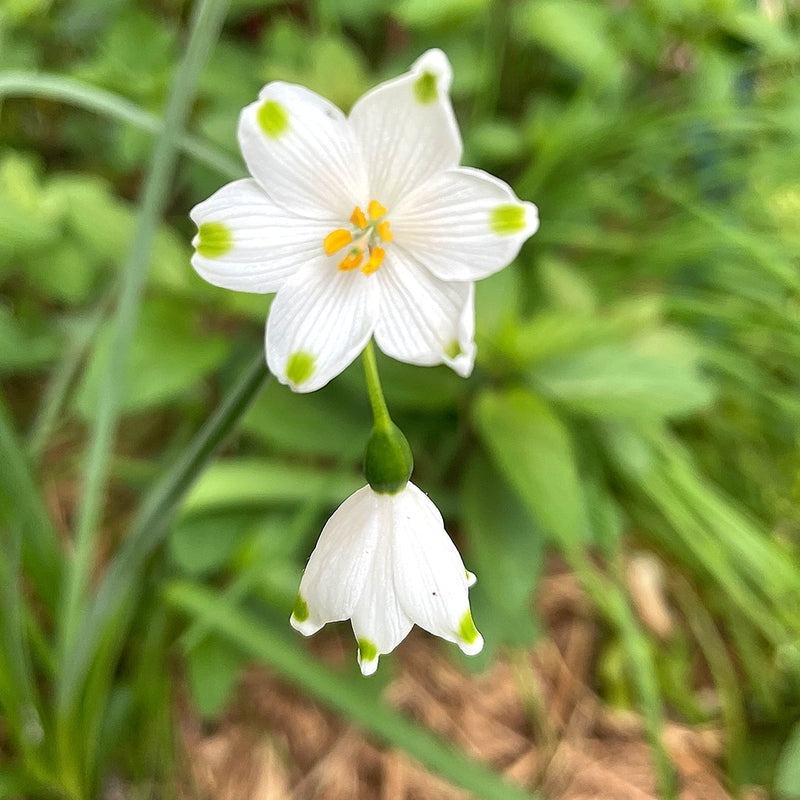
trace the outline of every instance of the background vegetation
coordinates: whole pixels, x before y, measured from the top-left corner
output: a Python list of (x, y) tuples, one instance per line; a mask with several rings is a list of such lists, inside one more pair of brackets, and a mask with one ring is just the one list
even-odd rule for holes
[[(312, 396), (295, 396), (265, 375), (261, 339), (269, 300), (206, 286), (190, 268), (188, 208), (243, 171), (235, 138), (238, 111), (272, 78), (302, 82), (347, 109), (366, 88), (405, 69), (428, 46), (443, 47), (455, 66), (454, 101), (465, 139), (464, 163), (490, 169), (539, 206), (543, 225), (510, 269), (478, 285), (478, 368), (467, 382), (446, 371), (381, 362), (387, 400), (416, 453), (416, 480), (441, 507), (478, 582), (473, 613), (488, 643), (477, 670), (502, 652), (530, 646), (541, 635), (533, 599), (546, 553), (558, 553), (578, 575), (605, 627), (596, 687), (609, 704), (638, 709), (647, 722), (664, 797), (675, 788), (658, 733), (665, 717), (724, 724), (730, 788), (758, 782), (783, 798), (800, 797), (800, 517), (797, 510), (800, 391), (800, 10), (792, 2), (731, 0), (443, 0), (279, 2), (243, 0), (5, 0), (0, 8), (0, 603), (0, 797), (91, 798), (115, 774), (157, 796), (171, 796), (176, 762), (172, 711), (176, 681), (185, 673), (199, 711), (212, 718), (224, 707), (243, 661), (258, 658), (346, 716), (483, 797), (516, 797), (498, 778), (383, 706), (377, 696), (394, 669), (389, 656), (372, 682), (314, 661), (286, 623), (303, 564), (329, 511), (356, 487), (369, 416), (359, 365)], [(662, 640), (637, 617), (624, 577), (629, 557), (645, 551), (663, 563), (674, 629)]]

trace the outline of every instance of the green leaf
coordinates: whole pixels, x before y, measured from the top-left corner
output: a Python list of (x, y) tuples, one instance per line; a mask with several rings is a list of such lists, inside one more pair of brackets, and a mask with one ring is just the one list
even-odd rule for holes
[[(654, 419), (685, 416), (709, 405), (714, 397), (709, 381), (701, 377), (693, 352), (688, 348), (677, 347), (671, 353), (669, 347), (677, 341), (662, 331), (655, 340), (643, 340), (630, 346), (603, 345), (547, 362), (534, 370), (532, 379), (541, 392), (573, 411), (605, 417)], [(660, 342), (664, 347), (653, 347)]]
[(620, 301), (602, 314), (577, 313), (573, 310), (549, 310), (541, 312), (515, 325), (508, 325), (497, 338), (496, 347), (502, 355), (520, 368), (550, 359), (560, 355), (588, 349), (603, 343), (615, 343), (654, 329), (660, 322), (663, 301), (659, 296), (651, 295)]
[(339, 458), (346, 461), (360, 459), (369, 433), (370, 426), (368, 413), (365, 409), (353, 404), (351, 396), (341, 390), (335, 382), (314, 393), (299, 394), (274, 381), (265, 388), (242, 422), (242, 429), (251, 433), (267, 444), (286, 451)]
[(61, 349), (61, 342), (54, 331), (43, 329), (41, 325), (15, 317), (8, 308), (0, 306), (0, 373), (41, 368), (58, 357)]
[(782, 748), (776, 768), (775, 782), (774, 789), (779, 800), (798, 800), (800, 796), (800, 724), (796, 724)]
[(493, 646), (503, 643), (518, 646), (529, 644), (538, 638), (539, 630), (532, 613), (532, 595), (542, 574), (544, 538), (541, 531), (535, 527), (516, 495), (510, 490), (485, 457), (477, 453), (469, 462), (461, 489), (462, 522), (468, 543), (468, 567), (479, 577), (474, 592), (477, 606), (483, 596), (487, 607), (485, 615), (475, 614), (487, 643)]
[(550, 407), (537, 396), (522, 388), (506, 391), (485, 391), (477, 399), (474, 414), (476, 427), (489, 453), (510, 486), (514, 489), (536, 521), (562, 546), (571, 550), (588, 540), (589, 527), (584, 498), (569, 432)]
[(194, 701), (203, 718), (214, 718), (223, 710), (234, 689), (244, 660), (239, 651), (228, 642), (215, 635), (208, 635), (186, 653), (189, 683)]
[(622, 78), (623, 61), (607, 31), (610, 10), (603, 5), (581, 0), (570, 0), (569, 4), (557, 0), (530, 0), (518, 7), (513, 30), (524, 40), (535, 43), (580, 72), (603, 83), (614, 83)]
[[(189, 389), (221, 362), (230, 348), (228, 340), (220, 335), (205, 335), (201, 333), (198, 314), (192, 306), (172, 298), (153, 298), (145, 303), (130, 354), (130, 361), (121, 409), (128, 412), (137, 411), (164, 403)], [(112, 331), (107, 327), (100, 334), (75, 400), (78, 411), (85, 418), (92, 418), (99, 385), (103, 379), (101, 372), (106, 364), (111, 344)]]
[(597, 307), (597, 297), (596, 292), (589, 280), (574, 267), (571, 263), (552, 256), (545, 256), (540, 259), (538, 265), (540, 280), (551, 304), (559, 308), (585, 314), (594, 312)]
[(213, 514), (206, 516), (191, 516), (177, 522), (169, 537), (168, 542), (171, 557), (183, 571), (193, 576), (203, 575), (220, 569), (226, 564), (252, 525), (253, 520), (250, 515), (238, 513), (232, 514)]
[(185, 514), (203, 512), (213, 509), (240, 507), (262, 508), (269, 505), (302, 503), (313, 497), (337, 505), (365, 483), (362, 477), (351, 474), (253, 458), (242, 458), (216, 462), (203, 473), (186, 499), (182, 509)]
[(436, 3), (431, 3), (426, 0), (404, 0), (394, 8), (394, 14), (402, 24), (412, 28), (427, 30), (457, 25), (464, 22), (470, 18), (480, 15), (486, 10), (489, 4), (489, 0), (440, 0)]

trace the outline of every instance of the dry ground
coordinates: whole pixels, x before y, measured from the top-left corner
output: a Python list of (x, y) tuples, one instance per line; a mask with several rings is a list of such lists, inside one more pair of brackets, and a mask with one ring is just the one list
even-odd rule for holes
[[(529, 652), (497, 661), (486, 673), (469, 677), (461, 673), (433, 639), (417, 629), (391, 658), (399, 660), (396, 676), (386, 691), (389, 702), (522, 785), (538, 791), (549, 800), (649, 800), (657, 796), (649, 751), (637, 715), (608, 710), (592, 690), (599, 628), (571, 575), (560, 573), (545, 580), (538, 603), (549, 633)], [(205, 731), (192, 714), (181, 714), (188, 767), (181, 800), (361, 800), (467, 800), (472, 797), (429, 774), (398, 751), (377, 747), (356, 730), (268, 673), (254, 668), (243, 676), (235, 704), (212, 732)], [(727, 800), (721, 771), (722, 738), (719, 730), (669, 724), (664, 740), (680, 776), (680, 800)], [(333, 634), (320, 643), (325, 658), (334, 661), (353, 657), (351, 639)], [(754, 787), (742, 795), (750, 800), (766, 799), (766, 793)]]

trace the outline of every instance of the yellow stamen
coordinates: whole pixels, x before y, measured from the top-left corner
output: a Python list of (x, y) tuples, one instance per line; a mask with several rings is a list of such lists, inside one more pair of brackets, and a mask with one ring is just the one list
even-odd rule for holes
[(328, 256), (340, 250), (348, 244), (352, 242), (353, 238), (352, 233), (345, 229), (336, 229), (326, 236), (323, 243), (325, 252)]
[(374, 199), (369, 202), (368, 209), (368, 214), (372, 220), (376, 220), (386, 215), (387, 209), (380, 203)]
[(377, 225), (376, 229), (379, 236), (384, 242), (391, 242), (394, 237), (388, 220), (384, 220)]
[(385, 257), (385, 250), (378, 246), (376, 246), (372, 248), (371, 247), (370, 256), (366, 264), (362, 267), (362, 271), (365, 275), (369, 275), (375, 272), (381, 265)]
[(367, 228), (367, 221), (366, 217), (360, 207), (357, 206), (354, 210), (350, 218), (350, 222), (354, 225), (362, 229)]
[(348, 253), (348, 254), (338, 265), (338, 269), (342, 271), (349, 271), (358, 267), (363, 260), (364, 255), (362, 250), (356, 250)]

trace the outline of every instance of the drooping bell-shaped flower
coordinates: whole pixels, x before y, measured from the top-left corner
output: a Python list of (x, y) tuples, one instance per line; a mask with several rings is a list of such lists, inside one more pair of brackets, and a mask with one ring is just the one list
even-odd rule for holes
[(406, 636), (415, 624), (436, 635), (455, 643), (467, 654), (476, 654), (483, 648), (483, 639), (472, 621), (467, 589), (475, 582), (475, 576), (466, 570), (458, 552), (445, 530), (441, 515), (432, 500), (409, 481), (402, 489), (393, 494), (375, 492), (368, 484), (350, 496), (329, 519), (307, 564), (290, 621), (293, 627), (308, 637), (329, 622), (350, 619), (358, 645), (358, 661), (363, 675), (371, 675), (377, 668), (379, 656), (391, 652)]
[(539, 226), (536, 206), (519, 200), (508, 185), (483, 171), (459, 166), (463, 146), (448, 94), (452, 75), (449, 61), (440, 50), (428, 50), (407, 73), (374, 88), (360, 99), (347, 117), (327, 100), (300, 86), (274, 81), (263, 88), (257, 100), (241, 112), (238, 141), (252, 177), (226, 185), (190, 212), (198, 227), (192, 263), (199, 274), (214, 285), (247, 292), (276, 293), (266, 328), (266, 352), (270, 371), (296, 391), (309, 392), (326, 384), (356, 358), (372, 335), (384, 354), (417, 365), (447, 364), (464, 377), (471, 372), (474, 361), (474, 281), (504, 268)]

